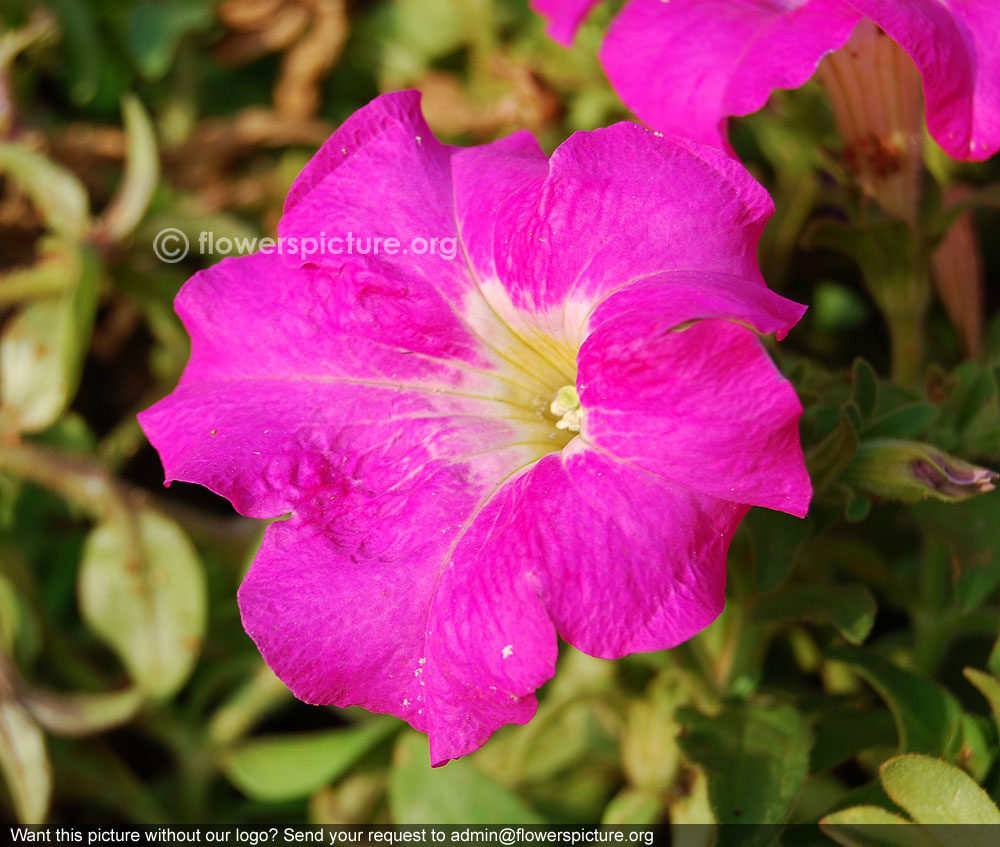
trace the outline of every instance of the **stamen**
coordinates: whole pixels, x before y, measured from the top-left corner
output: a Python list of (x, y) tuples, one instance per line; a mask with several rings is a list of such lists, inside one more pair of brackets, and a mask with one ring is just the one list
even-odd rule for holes
[(577, 390), (574, 385), (567, 385), (560, 388), (550, 406), (551, 413), (559, 419), (556, 424), (556, 429), (574, 432), (579, 432), (582, 426), (583, 414)]

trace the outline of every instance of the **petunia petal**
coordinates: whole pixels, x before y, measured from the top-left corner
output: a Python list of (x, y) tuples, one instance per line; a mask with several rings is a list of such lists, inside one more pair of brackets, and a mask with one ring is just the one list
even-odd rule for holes
[(548, 21), (546, 32), (555, 41), (565, 46), (570, 46), (577, 29), (588, 13), (600, 0), (531, 0), (530, 4), (533, 10)]
[(543, 457), (524, 477), (509, 486), (522, 507), (510, 513), (510, 523), (494, 537), (508, 550), (507, 557), (522, 564), (528, 579), (534, 584), (561, 637), (580, 649), (603, 658), (616, 658), (632, 652), (662, 649), (682, 642), (711, 622), (722, 609), (726, 548), (747, 507), (724, 502), (683, 489), (577, 440), (560, 453)]
[(651, 473), (691, 489), (725, 500), (770, 508), (804, 516), (812, 493), (797, 432), (802, 408), (792, 387), (779, 373), (752, 332), (729, 321), (701, 320), (678, 332), (675, 322), (652, 311), (628, 311), (605, 323), (590, 336), (580, 353), (579, 389), (584, 415), (581, 436), (596, 446)]
[[(271, 667), (306, 702), (363, 706), (372, 711), (396, 714), (424, 732), (443, 725), (436, 740), (448, 753), (434, 757), (436, 763), (473, 750), (502, 723), (525, 722), (534, 714), (533, 690), (551, 675), (556, 643), (550, 626), (540, 634), (524, 628), (542, 659), (542, 674), (516, 682), (525, 699), (512, 697), (506, 689), (498, 704), (479, 703), (466, 717), (463, 703), (450, 702), (445, 694), (456, 671), (433, 654), (428, 637), (431, 611), (438, 596), (444, 608), (460, 610), (469, 605), (491, 606), (507, 599), (501, 589), (479, 597), (443, 596), (438, 582), (456, 541), (488, 493), (474, 484), (466, 484), (455, 467), (428, 472), (414, 485), (374, 492), (368, 488), (370, 476), (359, 478), (336, 513), (324, 503), (325, 521), (315, 522), (315, 511), (269, 527), (264, 544), (238, 593), (244, 626)], [(467, 730), (470, 721), (486, 727), (485, 736)], [(326, 494), (317, 490), (317, 507)], [(508, 604), (513, 614), (522, 604)]]
[(990, 157), (1000, 149), (1000, 5), (991, 0), (850, 0), (851, 5), (871, 19), (910, 55), (922, 75), (928, 130), (945, 151), (955, 159), (981, 161)]
[(393, 434), (405, 422), (408, 434), (428, 439), (436, 426), (446, 432), (459, 420), (471, 429), (467, 439), (452, 446), (451, 455), (495, 449), (505, 444), (537, 438), (544, 451), (551, 430), (531, 409), (539, 394), (549, 390), (527, 371), (509, 366), (503, 371), (449, 307), (426, 290), (423, 297), (351, 267), (337, 278), (315, 268), (289, 269), (276, 256), (258, 255), (224, 261), (192, 278), (178, 295), (176, 306), (192, 339), (192, 356), (176, 391), (140, 416), (140, 423), (163, 459), (167, 480), (198, 482), (231, 499), (239, 511), (257, 517), (274, 517), (292, 510), (304, 463), (324, 461), (325, 450), (344, 456), (356, 448), (346, 437), (363, 426), (401, 445), (405, 433)]
[[(515, 307), (537, 315), (578, 303), (591, 307), (614, 290), (643, 277), (668, 271), (691, 269), (729, 274), (760, 282), (755, 245), (774, 208), (768, 195), (741, 165), (718, 150), (675, 137), (661, 137), (634, 124), (619, 124), (592, 132), (575, 134), (552, 154), (549, 173), (537, 193), (517, 192), (497, 207), (494, 240), (497, 274)], [(466, 201), (460, 186), (456, 198), (460, 214)]]
[(779, 341), (798, 321), (808, 308), (772, 291), (762, 284), (725, 274), (690, 271), (677, 271), (654, 275), (614, 291), (598, 305), (587, 321), (588, 335), (606, 322), (626, 312), (656, 314), (663, 327), (676, 327), (691, 321), (709, 318), (721, 318), (746, 324), (763, 334), (775, 333)]
[(456, 151), (451, 160), (455, 195), (455, 210), (462, 242), (471, 265), (481, 281), (494, 279), (497, 275), (494, 251), (497, 224), (504, 219), (500, 209), (519, 208), (526, 214), (532, 211), (549, 170), (549, 160), (530, 133), (522, 131), (490, 144)]
[(761, 108), (775, 88), (798, 88), (810, 78), (825, 54), (845, 44), (860, 15), (841, 0), (684, 0), (631, 0), (611, 25), (601, 49), (601, 59), (608, 76), (622, 100), (651, 127), (667, 132), (673, 132), (725, 149), (727, 117), (748, 114)]
[(183, 381), (258, 376), (295, 379), (351, 375), (357, 378), (427, 379), (449, 386), (460, 382), (460, 368), (490, 368), (492, 361), (478, 338), (446, 301), (429, 288), (413, 288), (390, 277), (366, 273), (364, 268), (349, 266), (337, 277), (313, 267), (290, 268), (276, 255), (259, 254), (227, 259), (189, 279), (180, 292), (174, 305), (192, 338), (192, 356)]
[[(475, 291), (474, 281), (459, 251), (453, 255), (441, 245), (458, 244), (451, 181), (451, 149), (441, 144), (432, 134), (421, 113), (419, 92), (405, 91), (381, 96), (352, 116), (330, 138), (293, 183), (278, 230), (283, 240), (301, 245), (304, 239), (319, 239), (328, 248), (333, 237), (345, 239), (331, 248), (285, 255), (286, 262), (297, 267), (310, 262), (338, 276), (348, 266), (362, 267), (371, 274), (391, 278), (422, 295), (427, 290), (457, 308)], [(386, 239), (396, 239), (398, 246), (386, 245)]]
[[(723, 608), (726, 550), (746, 507), (688, 491), (591, 448), (578, 439), (562, 452), (546, 456), (524, 474), (506, 483), (485, 508), (456, 547), (452, 560), (442, 573), (428, 623), (428, 697), (443, 701), (432, 715), (429, 730), (433, 762), (461, 754), (464, 744), (480, 745), (495, 727), (496, 710), (520, 701), (551, 672), (554, 638), (548, 633), (552, 625), (567, 642), (597, 657), (614, 658), (633, 652), (667, 648), (689, 638), (711, 622)], [(451, 708), (469, 717), (456, 723), (476, 732), (455, 747), (452, 734), (456, 721)], [(436, 667), (449, 668), (447, 677), (433, 676)]]
[[(725, 552), (746, 507), (694, 493), (578, 443), (581, 447), (550, 455), (507, 481), (492, 497), (476, 486), (454, 485), (443, 470), (430, 473), (408, 491), (373, 496), (367, 489), (318, 488), (314, 495), (320, 510), (273, 525), (239, 593), (244, 625), (271, 666), (301, 699), (394, 713), (430, 735), (432, 763), (439, 764), (478, 748), (501, 724), (527, 722), (535, 711), (534, 690), (553, 674), (557, 632), (582, 650), (607, 658), (675, 645), (706, 626), (721, 612), (725, 579)], [(357, 501), (343, 503), (339, 519), (321, 502), (330, 490)]]
[[(750, 330), (785, 332), (802, 308), (766, 291), (755, 264), (756, 241), (772, 207), (764, 191), (723, 152), (625, 125), (573, 138), (548, 161), (524, 133), (461, 154), (435, 142), (418, 116), (414, 94), (383, 97), (343, 126), (292, 188), (281, 229), (289, 237), (354, 233), (376, 224), (400, 240), (444, 233), (458, 239), (456, 257), (328, 253), (257, 256), (223, 263), (189, 281), (176, 304), (192, 338), (192, 358), (176, 391), (141, 416), (142, 425), (161, 455), (167, 478), (199, 482), (228, 497), (246, 515), (287, 518), (272, 525), (238, 596), (245, 626), (274, 670), (301, 699), (394, 713), (429, 734), (435, 764), (472, 751), (502, 724), (526, 722), (536, 710), (534, 692), (554, 671), (557, 632), (582, 649), (604, 657), (674, 645), (706, 626), (722, 609), (725, 550), (749, 503), (773, 499), (801, 460), (783, 439), (799, 415)], [(749, 449), (775, 450), (777, 456), (711, 466), (751, 499), (683, 484), (691, 462), (654, 443), (643, 456), (623, 419), (658, 438), (676, 413), (678, 432), (692, 424), (698, 403), (745, 426)], [(574, 437), (551, 402), (573, 383), (583, 390), (584, 431)], [(650, 372), (679, 386), (648, 386), (624, 357), (663, 353)], [(751, 422), (748, 401), (707, 396), (736, 389), (763, 405), (764, 422)], [(729, 450), (730, 424), (705, 426), (706, 438)], [(740, 476), (754, 463), (775, 478), (755, 486)], [(693, 387), (700, 368), (722, 370)], [(647, 405), (629, 405), (634, 392), (647, 393)]]
[[(529, 464), (513, 449), (500, 455), (430, 463), (407, 474), (417, 439), (373, 431), (364, 462), (332, 463), (300, 499), (291, 520), (273, 525), (238, 594), (244, 625), (271, 667), (302, 700), (344, 706), (358, 704), (373, 711), (393, 713), (431, 735), (433, 761), (438, 764), (476, 749), (501, 724), (528, 721), (535, 712), (534, 690), (553, 674), (556, 646), (554, 629), (540, 606), (533, 584), (517, 575), (525, 562), (483, 556), (480, 526), (492, 527), (497, 485)], [(518, 663), (475, 662), (502, 631), (497, 660), (515, 631), (520, 652)], [(465, 580), (478, 586), (471, 594), (447, 575), (478, 569)], [(423, 433), (428, 442), (437, 437), (430, 428)]]
[(188, 383), (141, 415), (142, 428), (160, 454), (167, 482), (175, 480), (201, 484), (232, 501), (239, 512), (257, 518), (272, 518), (295, 510), (298, 504), (332, 468), (347, 463), (361, 475), (377, 456), (392, 455), (392, 472), (403, 477), (429, 463), (452, 463), (478, 455), (477, 469), (494, 483), (510, 469), (505, 462), (528, 463), (549, 449), (547, 428), (524, 416), (518, 408), (491, 399), (409, 387), (332, 381), (247, 379), (238, 381)]
[[(466, 246), (458, 234), (458, 219), (476, 211), (458, 210), (452, 176), (454, 149), (443, 146), (431, 133), (420, 112), (418, 92), (405, 92), (379, 97), (338, 129), (294, 184), (278, 231), (286, 241), (322, 238), (327, 244), (333, 236), (346, 239), (342, 251), (321, 250), (309, 255), (286, 256), (285, 261), (297, 268), (311, 262), (335, 277), (361, 277), (377, 290), (391, 289), (398, 309), (411, 311), (416, 321), (425, 313), (424, 303), (459, 320), (476, 338), (496, 368), (510, 362), (512, 350), (519, 349), (523, 355), (512, 364), (526, 375), (561, 384), (566, 376), (530, 348), (525, 347), (503, 306), (492, 303), (471, 261), (489, 264), (481, 238)], [(527, 167), (529, 181), (545, 160), (536, 144), (522, 133), (470, 154), (473, 158), (481, 153), (498, 165), (496, 171), (476, 170), (477, 203), (487, 196), (499, 200), (525, 183), (522, 167)], [(347, 238), (361, 239), (361, 247), (347, 251)], [(433, 312), (424, 325), (434, 335)], [(385, 239), (395, 239), (397, 249), (391, 253)], [(467, 195), (470, 179), (463, 184)]]

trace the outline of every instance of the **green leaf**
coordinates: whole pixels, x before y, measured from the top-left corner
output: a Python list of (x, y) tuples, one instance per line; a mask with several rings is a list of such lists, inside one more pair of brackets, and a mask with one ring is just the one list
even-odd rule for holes
[(466, 40), (466, 34), (463, 30), (460, 3), (455, 0), (394, 0), (391, 7), (393, 20), (392, 32), (383, 49), (383, 70), (391, 78), (400, 82), (411, 81), (422, 74), (435, 60), (459, 49)]
[(234, 690), (216, 710), (209, 721), (207, 735), (210, 743), (219, 747), (228, 747), (241, 738), (256, 724), (273, 711), (286, 703), (294, 695), (262, 660), (255, 674), (242, 685)]
[(36, 245), (37, 256), (34, 264), (0, 273), (0, 303), (13, 303), (22, 300), (65, 294), (73, 290), (80, 276), (81, 268), (79, 251), (77, 245), (61, 240), (56, 236), (39, 239)]
[(786, 514), (766, 509), (756, 508), (751, 510), (747, 517), (754, 558), (754, 570), (758, 591), (765, 592), (774, 589), (785, 580), (793, 568), (798, 548), (810, 533), (812, 526), (808, 521)]
[(78, 178), (66, 168), (51, 161), (43, 155), (32, 150), (14, 143), (0, 141), (0, 172), (19, 186), (30, 198), (51, 232), (73, 242), (81, 241), (90, 228), (89, 199), (85, 188)]
[(10, 697), (0, 696), (0, 768), (8, 786), (18, 820), (25, 825), (44, 823), (47, 814), (52, 788), (52, 773), (45, 745), (44, 734), (24, 707)]
[[(590, 764), (603, 758), (615, 761), (617, 746), (602, 730), (601, 724), (594, 716), (594, 702), (579, 700), (575, 702), (544, 702), (533, 721), (534, 727), (525, 729), (507, 738), (512, 748), (514, 765), (522, 778), (535, 783), (553, 779), (559, 774), (568, 772), (583, 762)], [(496, 774), (496, 770), (489, 767), (487, 763), (482, 767), (487, 773)]]
[(690, 847), (716, 847), (718, 827), (709, 799), (709, 782), (703, 768), (691, 767), (686, 770), (672, 793), (669, 803), (669, 817), (672, 826), (695, 825), (687, 827), (688, 831), (702, 836), (684, 841)]
[(822, 492), (835, 481), (840, 474), (851, 462), (857, 450), (859, 442), (858, 425), (860, 414), (854, 403), (844, 403), (839, 410), (839, 426), (828, 434), (806, 453), (806, 462), (816, 495)]
[(963, 668), (963, 674), (969, 682), (979, 690), (989, 703), (995, 724), (1000, 732), (1000, 679), (991, 675), (970, 667)]
[(965, 772), (941, 760), (921, 755), (900, 755), (883, 764), (880, 774), (882, 783), (888, 795), (919, 824), (1000, 824), (1000, 812), (983, 789)]
[(941, 847), (938, 843), (917, 825), (900, 816), (876, 806), (857, 806), (827, 815), (820, 822), (820, 827), (830, 838), (846, 847)]
[(71, 402), (76, 392), (88, 348), (97, 307), (100, 270), (96, 256), (88, 249), (80, 249), (79, 277), (71, 292), (59, 297), (35, 301), (24, 308), (5, 326), (0, 342), (0, 409), (9, 426), (21, 432), (37, 432), (50, 426)]
[(851, 492), (844, 506), (844, 519), (851, 523), (856, 523), (866, 519), (871, 510), (872, 503), (869, 498), (856, 492)]
[(991, 723), (987, 718), (976, 715), (972, 715), (962, 712), (960, 734), (947, 749), (945, 758), (954, 762), (978, 782), (985, 778), (993, 764), (996, 754), (996, 735)]
[(13, 655), (15, 643), (21, 630), (22, 622), (21, 604), (14, 585), (0, 572), (0, 651)]
[(622, 767), (631, 786), (654, 793), (667, 791), (675, 780), (679, 762), (677, 739), (678, 726), (672, 718), (681, 695), (668, 685), (661, 683), (650, 685), (643, 699), (635, 700), (628, 704), (625, 725), (620, 744)]
[(183, 530), (172, 520), (149, 509), (134, 512), (134, 519), (105, 523), (94, 528), (85, 543), (79, 577), (80, 610), (86, 623), (116, 652), (141, 690), (151, 697), (168, 698), (184, 684), (200, 651), (206, 616), (206, 586), (198, 555)]
[(856, 648), (840, 647), (828, 651), (828, 657), (845, 663), (867, 680), (885, 701), (893, 715), (899, 735), (900, 750), (904, 752), (919, 752), (939, 755), (945, 752), (954, 740), (961, 737), (961, 711), (955, 699), (931, 682), (911, 672), (898, 667), (869, 651)]
[(923, 403), (910, 403), (872, 421), (865, 427), (862, 433), (865, 440), (869, 440), (885, 438), (900, 439), (911, 439), (923, 433), (936, 419), (938, 415), (938, 410), (934, 405)]
[(80, 736), (102, 732), (126, 722), (134, 716), (144, 700), (142, 692), (135, 687), (119, 691), (103, 693), (58, 693), (36, 689), (27, 689), (21, 693), (21, 700), (39, 724), (53, 734), (68, 736)]
[(126, 95), (122, 101), (122, 107), (127, 154), (124, 174), (114, 197), (105, 211), (99, 225), (102, 234), (114, 242), (120, 241), (134, 230), (144, 215), (159, 179), (160, 165), (155, 132), (149, 117), (139, 100), (133, 95)]
[(962, 611), (970, 611), (984, 602), (1000, 583), (1000, 527), (996, 521), (997, 510), (1000, 505), (1000, 492), (994, 491), (957, 504), (929, 502), (914, 505), (911, 509), (919, 526), (928, 535), (942, 540), (947, 550), (955, 599)]
[(624, 825), (639, 826), (660, 823), (665, 814), (663, 799), (656, 793), (630, 787), (624, 789), (612, 798), (604, 809), (601, 818), (601, 825)]
[(852, 389), (852, 400), (859, 410), (863, 420), (868, 420), (874, 413), (878, 403), (878, 385), (877, 378), (870, 364), (859, 356), (854, 362), (851, 375)]
[(946, 409), (953, 419), (953, 424), (957, 432), (965, 431), (983, 411), (996, 397), (997, 387), (994, 373), (991, 368), (982, 368), (976, 362), (968, 361), (959, 366), (951, 373), (951, 379), (958, 383)]
[(432, 769), (429, 762), (426, 737), (409, 731), (401, 735), (394, 751), (389, 784), (389, 802), (393, 823), (409, 825), (431, 824), (537, 824), (545, 821), (518, 797), (479, 771), (469, 758), (454, 760), (441, 767)]
[(98, 92), (105, 63), (104, 40), (100, 34), (95, 18), (96, 10), (88, 0), (48, 0), (59, 20), (60, 35), (65, 41), (66, 47), (61, 56), (65, 65), (64, 76), (68, 82), (69, 94), (75, 104), (80, 105), (90, 102)]
[(396, 719), (377, 718), (349, 728), (257, 738), (246, 741), (224, 754), (222, 761), (223, 770), (228, 779), (247, 796), (263, 802), (274, 802), (305, 797), (343, 775), (370, 750), (399, 730), (402, 726)]
[(157, 796), (161, 793), (145, 782), (114, 751), (111, 745), (92, 739), (83, 740), (53, 737), (49, 739), (50, 755), (55, 773), (59, 775), (60, 794), (84, 805), (95, 817), (158, 826), (174, 823), (177, 819), (161, 807)]
[[(799, 712), (790, 706), (736, 702), (727, 704), (720, 713), (711, 717), (689, 708), (679, 709), (675, 718), (683, 725), (678, 741), (685, 754), (706, 771), (713, 810), (720, 823), (778, 824), (787, 820), (801, 785), (808, 772), (811, 738), (809, 730)], [(760, 826), (758, 835), (766, 836), (766, 828)]]
[(871, 311), (869, 303), (861, 293), (834, 281), (823, 280), (816, 283), (814, 288), (813, 303), (810, 312), (814, 325), (820, 330), (826, 332), (848, 332), (859, 329), (869, 320)]
[(853, 706), (831, 706), (822, 710), (816, 718), (813, 728), (816, 741), (811, 755), (811, 767), (813, 772), (820, 772), (836, 766), (870, 748), (880, 746), (893, 746), (897, 741), (897, 731), (891, 714), (885, 710), (864, 709)]
[(803, 620), (815, 623), (830, 623), (851, 643), (859, 644), (866, 639), (874, 623), (877, 606), (874, 597), (866, 587), (861, 585), (799, 585), (760, 598), (754, 612), (754, 620), (761, 622), (782, 622)]
[(181, 39), (186, 33), (200, 30), (212, 24), (211, 4), (185, 2), (143, 2), (135, 5), (131, 10), (124, 28), (123, 43), (143, 78), (154, 82), (162, 79), (170, 67)]

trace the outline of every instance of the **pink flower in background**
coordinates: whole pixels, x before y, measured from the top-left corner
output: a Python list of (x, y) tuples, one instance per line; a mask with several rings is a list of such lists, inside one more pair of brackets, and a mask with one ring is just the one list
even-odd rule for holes
[[(177, 389), (139, 418), (171, 479), (201, 483), (229, 499), (240, 513), (258, 518), (290, 517), (272, 524), (238, 595), (244, 625), (273, 669), (301, 699), (395, 714), (429, 735), (433, 764), (471, 752), (502, 724), (528, 722), (536, 708), (534, 691), (553, 675), (558, 635), (588, 654), (609, 658), (677, 645), (709, 624), (723, 607), (726, 551), (737, 525), (752, 504), (804, 515), (811, 493), (798, 438), (799, 402), (762, 347), (756, 332), (785, 334), (804, 310), (768, 290), (758, 271), (755, 245), (773, 206), (762, 188), (724, 153), (627, 124), (573, 136), (548, 159), (527, 132), (469, 150), (440, 145), (421, 117), (416, 92), (383, 95), (344, 123), (299, 175), (289, 194), (279, 232), (285, 239), (337, 236), (398, 238), (399, 251), (259, 255), (226, 260), (190, 279), (175, 304), (192, 338), (191, 359)], [(454, 239), (455, 255), (429, 249), (434, 239)]]
[[(776, 88), (798, 88), (811, 77), (824, 55), (845, 45), (858, 24), (868, 18), (906, 51), (922, 76), (927, 128), (948, 155), (961, 160), (986, 160), (1000, 148), (1000, 3), (995, 0), (630, 0), (611, 26), (600, 52), (605, 71), (622, 100), (650, 126), (717, 146), (726, 146), (726, 118), (758, 111)], [(556, 40), (568, 45), (579, 23), (598, 0), (533, 0), (533, 7), (549, 21), (549, 34)], [(864, 99), (866, 88), (879, 89), (895, 72), (886, 66), (880, 75), (858, 79), (859, 91), (847, 92), (848, 98)]]

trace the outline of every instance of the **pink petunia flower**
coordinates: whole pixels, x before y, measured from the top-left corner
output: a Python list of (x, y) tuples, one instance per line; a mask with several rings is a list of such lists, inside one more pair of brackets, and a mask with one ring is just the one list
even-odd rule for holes
[[(272, 524), (238, 595), (244, 626), (276, 673), (304, 701), (393, 713), (429, 735), (433, 764), (476, 750), (502, 724), (528, 722), (536, 709), (535, 690), (553, 675), (558, 635), (585, 652), (608, 658), (677, 645), (711, 623), (723, 606), (726, 550), (738, 523), (752, 504), (804, 515), (811, 495), (797, 432), (800, 404), (765, 352), (755, 332), (785, 334), (805, 309), (768, 290), (755, 264), (756, 243), (773, 205), (741, 166), (719, 151), (627, 124), (573, 136), (548, 159), (527, 132), (469, 150), (439, 144), (420, 115), (416, 92), (382, 95), (343, 124), (303, 170), (290, 190), (279, 232), (284, 239), (343, 237), (333, 250), (234, 257), (192, 277), (175, 302), (192, 339), (191, 359), (175, 391), (139, 417), (171, 480), (197, 482), (228, 498), (240, 513), (258, 518), (290, 517)], [(374, 250), (375, 237), (398, 239), (399, 251)], [(347, 234), (370, 249), (347, 254)]]
[[(866, 27), (876, 26), (907, 53), (922, 77), (927, 126), (932, 136), (951, 157), (962, 160), (986, 160), (1000, 149), (1000, 4), (995, 0), (630, 0), (611, 26), (601, 49), (601, 59), (609, 78), (624, 102), (651, 126), (669, 132), (679, 132), (705, 143), (725, 147), (727, 117), (749, 114), (763, 107), (773, 89), (801, 87), (813, 74), (824, 56), (846, 45), (854, 32), (864, 44)], [(871, 92), (882, 98), (887, 120), (905, 124), (908, 96), (898, 87), (908, 81), (889, 57), (835, 83), (854, 120), (871, 121), (864, 113)], [(598, 0), (531, 0), (535, 9), (549, 20), (549, 35), (567, 45), (581, 21)], [(864, 142), (869, 131), (879, 129), (875, 120), (862, 136), (848, 142)]]

